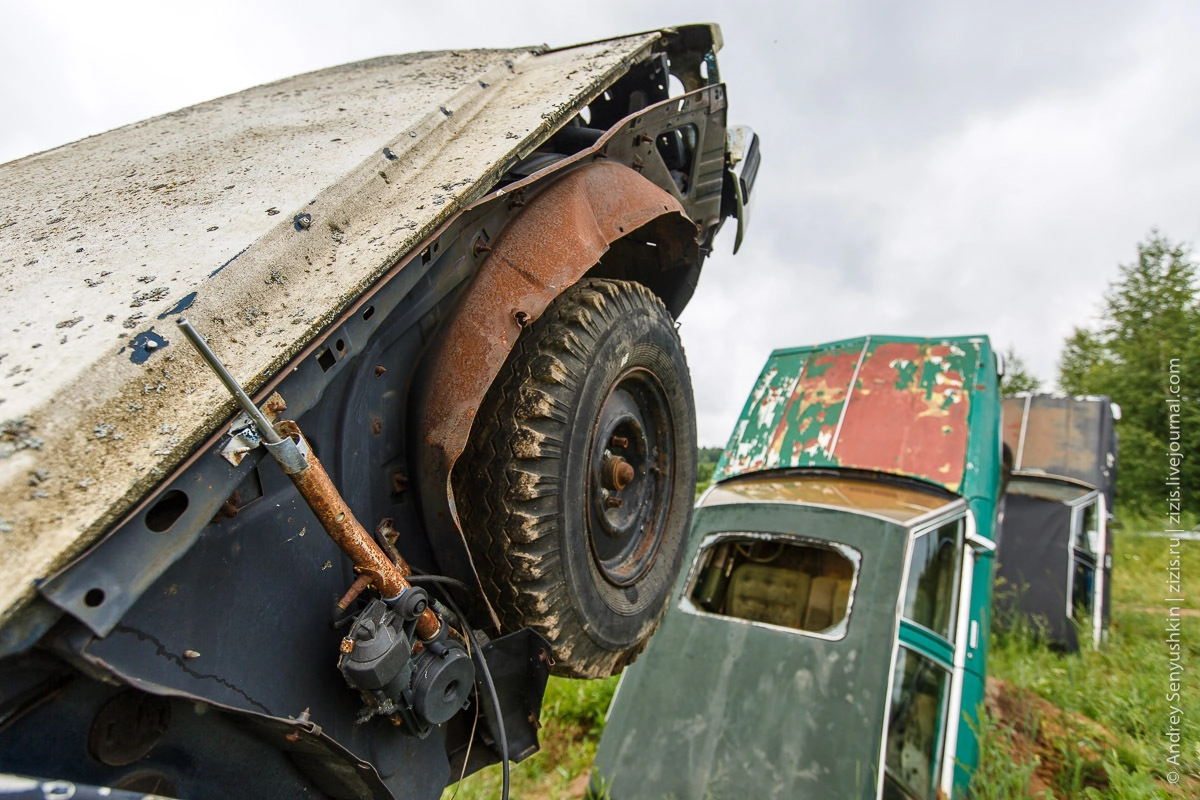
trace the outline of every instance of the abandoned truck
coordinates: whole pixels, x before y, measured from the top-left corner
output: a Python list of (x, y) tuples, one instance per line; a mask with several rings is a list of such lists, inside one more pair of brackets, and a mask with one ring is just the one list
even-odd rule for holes
[(1108, 527), (1115, 501), (1118, 447), (1115, 421), (1120, 419), (1120, 408), (1107, 397), (1023, 393), (1003, 399), (1003, 432), (1005, 445), (1012, 458), (1011, 477), (1005, 489), (1001, 539), (997, 555), (997, 610), (1015, 620), (1018, 615), (1053, 646), (1072, 652), (1079, 650), (1081, 634), (1097, 648), (1107, 635), (1111, 604), (1112, 542)]
[(996, 508), (1001, 479), (1000, 410), (996, 362), (986, 337), (923, 339), (874, 336), (773, 352), (757, 382), (696, 511), (686, 561), (661, 626), (642, 658), (623, 673), (598, 750), (595, 779), (615, 798), (934, 798), (964, 796), (979, 754), (973, 726), (984, 691)]
[(520, 761), (534, 751), (546, 674), (609, 676), (634, 659), (657, 623), (680, 563), (693, 503), (695, 428), (690, 379), (675, 327), (723, 221), (735, 216), (740, 243), (760, 157), (755, 135), (726, 125), (727, 92), (718, 75), (719, 28), (697, 24), (564, 48), (420, 53), (350, 64), (265, 85), (0, 166), (0, 318), (4, 319), (0, 495), (0, 772), (185, 797), (436, 797), (448, 782), (494, 762)]

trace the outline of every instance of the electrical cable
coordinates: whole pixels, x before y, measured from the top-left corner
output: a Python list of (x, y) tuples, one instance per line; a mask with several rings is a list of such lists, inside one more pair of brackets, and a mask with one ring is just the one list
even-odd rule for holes
[(465, 636), (474, 644), (472, 655), (476, 662), (491, 700), (495, 720), (502, 767), (502, 800), (508, 800), (510, 785), (510, 770), (507, 738), (497, 692), (481, 648), (473, 633), (465, 616), (449, 592), (443, 586), (457, 586), (465, 590), (467, 587), (462, 582), (443, 576), (419, 575), (413, 574), (409, 579), (429, 582), (435, 585), (458, 618)]
[(455, 800), (460, 789), (468, 766), (478, 722), (480, 715), (480, 702), (478, 688), (475, 686), (475, 712), (473, 716), (473, 721), (464, 758), (460, 775), (450, 800)]

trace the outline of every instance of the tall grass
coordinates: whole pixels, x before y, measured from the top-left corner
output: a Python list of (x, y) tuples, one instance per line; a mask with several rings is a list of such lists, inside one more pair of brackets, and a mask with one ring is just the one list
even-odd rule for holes
[[(1068, 713), (1058, 717), (1054, 730), (1036, 729), (1054, 762), (1048, 791), (1061, 798), (1200, 797), (1200, 679), (1192, 669), (1200, 663), (1200, 617), (1184, 617), (1181, 622), (1185, 667), (1179, 701), (1169, 699), (1166, 599), (1169, 540), (1133, 535), (1145, 526), (1136, 524), (1117, 534), (1114, 550), (1113, 618), (1108, 641), (1097, 651), (1085, 645), (1078, 654), (1062, 654), (1048, 649), (1028, 624), (1003, 620), (992, 633), (989, 673), (1022, 690), (1028, 690)], [(982, 762), (973, 785), (974, 797), (992, 800), (1030, 796), (1018, 786), (1028, 785), (1031, 761), (1013, 757), (1012, 728), (986, 714), (981, 724)], [(1183, 553), (1184, 592), (1192, 608), (1200, 607), (1200, 543), (1185, 541)], [(1167, 761), (1172, 707), (1185, 710), (1179, 726), (1183, 746), (1178, 767)], [(1184, 786), (1171, 794), (1166, 778), (1177, 771)], [(1094, 728), (1079, 716), (1099, 724)]]

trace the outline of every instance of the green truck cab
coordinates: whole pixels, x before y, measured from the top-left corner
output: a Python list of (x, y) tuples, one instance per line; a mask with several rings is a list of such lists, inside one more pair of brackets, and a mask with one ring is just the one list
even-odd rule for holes
[(964, 796), (978, 754), (972, 722), (984, 696), (996, 515), (1002, 473), (997, 363), (986, 336), (931, 339), (874, 336), (773, 352), (750, 396), (715, 472), (713, 485), (697, 503), (686, 557), (667, 613), (644, 655), (623, 674), (598, 751), (594, 783), (617, 800), (639, 797), (933, 798)]

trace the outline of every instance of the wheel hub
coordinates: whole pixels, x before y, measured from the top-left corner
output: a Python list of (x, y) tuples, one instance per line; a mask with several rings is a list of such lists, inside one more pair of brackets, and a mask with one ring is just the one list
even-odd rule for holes
[(650, 569), (659, 550), (669, 504), (670, 468), (673, 461), (674, 445), (669, 407), (658, 381), (646, 370), (634, 369), (620, 375), (602, 405), (592, 439), (588, 481), (588, 537), (594, 560), (605, 580), (617, 586), (630, 586)]

